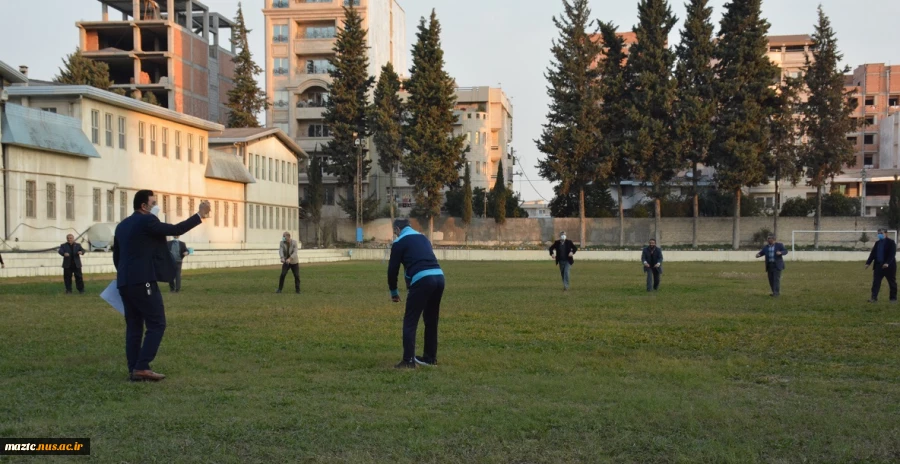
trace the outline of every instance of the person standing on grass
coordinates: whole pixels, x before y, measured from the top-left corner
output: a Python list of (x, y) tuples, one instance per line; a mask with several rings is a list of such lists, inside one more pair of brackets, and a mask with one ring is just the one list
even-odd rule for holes
[(0, 268), (5, 268), (5, 264), (2, 258), (2, 254), (0, 254)]
[(782, 242), (776, 242), (776, 237), (770, 234), (767, 238), (767, 244), (755, 257), (765, 257), (765, 261), (766, 269), (770, 286), (772, 292), (769, 296), (776, 297), (780, 296), (781, 281), (782, 273), (785, 267), (783, 256), (789, 254)]
[[(426, 237), (412, 228), (407, 219), (396, 219), (393, 225), (397, 238), (392, 245), (387, 275), (388, 285), (392, 301), (397, 304), (401, 301), (398, 288), (398, 275), (402, 263), (408, 293), (402, 331), (403, 351), (403, 359), (394, 367), (399, 368), (416, 368), (417, 364), (431, 366), (437, 363), (438, 332), (439, 310), (445, 286), (444, 274), (433, 251), (431, 243)], [(416, 333), (420, 317), (424, 319), (425, 332), (423, 356), (415, 356)]]
[(572, 241), (567, 239), (566, 232), (564, 231), (560, 233), (560, 239), (554, 242), (549, 248), (549, 252), (552, 259), (554, 259), (560, 271), (563, 285), (563, 291), (568, 291), (570, 283), (570, 269), (574, 262), (574, 255), (577, 251), (577, 248)]
[(878, 239), (875, 244), (866, 263), (866, 269), (874, 263), (873, 276), (873, 280), (870, 303), (876, 303), (883, 279), (887, 277), (890, 293), (889, 295), (891, 303), (897, 303), (897, 292), (896, 273), (897, 269), (896, 256), (897, 246), (895, 241), (886, 237), (887, 229), (878, 229)]
[(175, 265), (175, 269), (173, 279), (169, 282), (170, 292), (178, 293), (181, 289), (183, 259), (189, 255), (189, 252), (184, 242), (179, 240), (179, 236), (174, 236), (172, 240), (167, 243), (169, 251), (173, 258)]
[(64, 282), (66, 290), (66, 294), (72, 294), (72, 277), (74, 276), (77, 290), (80, 294), (84, 294), (84, 288), (81, 257), (84, 255), (84, 250), (80, 244), (76, 243), (73, 234), (68, 234), (66, 238), (67, 241), (59, 247), (58, 254), (64, 258), (62, 265), (64, 269)]
[(300, 293), (299, 263), (298, 252), (298, 245), (297, 241), (292, 239), (289, 232), (284, 231), (282, 241), (279, 247), (279, 254), (282, 265), (282, 269), (278, 288), (276, 293), (282, 293), (285, 278), (289, 270), (293, 273), (296, 293)]
[(656, 239), (650, 239), (648, 246), (643, 249), (641, 259), (643, 266), (643, 270), (646, 275), (646, 284), (647, 292), (657, 291), (659, 287), (661, 279), (663, 258), (662, 252), (656, 245)]
[[(113, 245), (113, 262), (117, 272), (117, 287), (123, 303), (126, 326), (126, 354), (131, 381), (160, 381), (166, 376), (152, 371), (150, 365), (157, 353), (166, 327), (165, 309), (158, 282), (170, 282), (173, 278), (175, 267), (173, 258), (166, 245), (166, 237), (183, 235), (202, 223), (202, 219), (208, 215), (210, 208), (209, 201), (200, 202), (198, 213), (176, 225), (163, 223), (157, 217), (159, 210), (155, 194), (149, 190), (140, 190), (135, 194), (133, 202), (134, 213), (116, 226)], [(142, 333), (146, 324), (146, 334)]]

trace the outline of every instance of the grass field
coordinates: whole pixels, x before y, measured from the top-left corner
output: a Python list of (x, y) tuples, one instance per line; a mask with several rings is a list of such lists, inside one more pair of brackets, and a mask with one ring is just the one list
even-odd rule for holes
[(399, 359), (402, 306), (389, 303), (384, 263), (345, 263), (302, 267), (304, 294), (274, 294), (279, 270), (268, 268), (186, 272), (183, 293), (166, 297), (168, 328), (154, 369), (170, 377), (159, 384), (126, 382), (123, 320), (97, 296), (110, 276), (91, 276), (85, 297), (63, 295), (61, 278), (11, 280), (0, 283), (0, 437), (91, 437), (93, 459), (99, 462), (358, 462), (362, 463), (583, 462), (900, 462), (900, 305), (866, 305), (870, 276), (860, 263), (788, 263), (781, 299), (770, 299), (762, 264), (671, 263), (665, 271), (661, 293), (646, 295), (642, 273), (635, 264), (580, 262), (573, 269), (573, 291), (563, 294), (552, 261), (542, 263), (444, 263), (448, 283), (441, 315), (439, 366), (404, 372), (391, 368)]

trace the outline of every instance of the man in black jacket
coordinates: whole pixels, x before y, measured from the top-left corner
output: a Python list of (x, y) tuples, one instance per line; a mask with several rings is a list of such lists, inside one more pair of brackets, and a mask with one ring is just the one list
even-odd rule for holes
[(643, 266), (643, 270), (646, 275), (647, 292), (658, 290), (661, 280), (663, 257), (661, 250), (656, 245), (656, 239), (650, 239), (648, 246), (643, 249), (641, 259)]
[(767, 245), (762, 248), (756, 257), (766, 257), (765, 261), (766, 269), (770, 286), (772, 292), (770, 296), (775, 297), (779, 297), (780, 293), (782, 273), (785, 268), (783, 256), (789, 254), (783, 243), (777, 242), (774, 235), (767, 236)]
[(890, 303), (897, 303), (897, 292), (896, 273), (897, 269), (896, 256), (897, 246), (895, 241), (886, 237), (886, 229), (878, 229), (878, 240), (875, 244), (866, 263), (866, 270), (874, 261), (873, 280), (870, 303), (876, 303), (883, 278), (887, 278), (890, 291)]
[(82, 295), (84, 292), (84, 285), (83, 281), (81, 256), (84, 256), (84, 250), (80, 244), (76, 243), (73, 234), (68, 234), (66, 243), (62, 243), (57, 253), (64, 258), (62, 265), (64, 269), (64, 281), (67, 295), (72, 293), (72, 278), (74, 274), (77, 291)]
[(179, 240), (180, 236), (174, 236), (167, 244), (168, 249), (173, 259), (175, 266), (173, 278), (169, 283), (170, 292), (178, 293), (181, 289), (182, 277), (182, 271), (183, 259), (189, 255), (189, 253), (185, 243)]
[(551, 257), (559, 267), (564, 288), (563, 291), (568, 291), (570, 280), (570, 269), (574, 262), (574, 255), (578, 250), (572, 241), (567, 239), (566, 232), (560, 232), (560, 239), (554, 242), (549, 248), (549, 252)]
[[(151, 370), (150, 365), (157, 353), (166, 327), (164, 305), (157, 282), (168, 282), (173, 279), (175, 267), (173, 258), (166, 245), (166, 237), (183, 235), (202, 223), (202, 218), (209, 214), (210, 206), (207, 201), (201, 202), (198, 213), (176, 225), (162, 223), (157, 217), (159, 209), (154, 192), (142, 189), (136, 193), (133, 202), (135, 212), (116, 226), (113, 249), (113, 261), (117, 271), (117, 286), (123, 302), (126, 322), (126, 354), (131, 380), (138, 381), (148, 380), (157, 381), (166, 377)], [(142, 333), (146, 323), (146, 334)]]

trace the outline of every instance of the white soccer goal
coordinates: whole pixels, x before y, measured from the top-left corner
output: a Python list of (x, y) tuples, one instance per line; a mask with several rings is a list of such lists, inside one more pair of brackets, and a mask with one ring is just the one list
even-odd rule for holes
[[(850, 248), (859, 248), (860, 239), (864, 233), (868, 239), (865, 245), (869, 246), (876, 241), (877, 230), (792, 230), (791, 237), (791, 251), (794, 252), (799, 241), (812, 244), (814, 240), (815, 235), (819, 234), (821, 246), (836, 246)], [(893, 234), (894, 241), (897, 241), (898, 235), (898, 231), (894, 230), (889, 230), (888, 235)], [(823, 240), (823, 235), (832, 234), (832, 238)], [(833, 236), (837, 234), (841, 234), (836, 237)]]

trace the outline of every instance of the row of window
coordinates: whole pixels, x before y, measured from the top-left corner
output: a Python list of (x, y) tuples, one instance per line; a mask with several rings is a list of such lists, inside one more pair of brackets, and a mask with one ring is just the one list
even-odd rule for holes
[[(297, 39), (331, 39), (336, 37), (336, 28), (333, 24), (326, 26), (320, 26), (298, 27)], [(287, 43), (289, 39), (289, 25), (285, 24), (273, 25), (272, 36), (273, 43)]]
[[(863, 139), (863, 143), (866, 145), (871, 145), (875, 144), (876, 140), (876, 134), (864, 134)], [(851, 142), (854, 146), (858, 144), (858, 136), (847, 136), (847, 140)]]
[(297, 164), (264, 156), (249, 154), (248, 163), (248, 170), (256, 179), (288, 184), (297, 184), (298, 180), (296, 176), (298, 171)]
[(247, 204), (247, 213), (248, 223), (251, 229), (284, 230), (282, 229), (298, 230), (299, 226), (298, 210), (291, 208)]
[[(138, 122), (138, 152), (147, 154), (149, 145), (149, 155), (160, 155), (165, 158), (169, 158), (170, 148), (174, 148), (174, 157), (177, 161), (182, 159), (183, 140), (181, 131), (175, 130), (174, 137), (170, 137), (170, 130), (166, 127), (159, 128), (156, 124), (149, 124), (149, 144), (148, 143), (147, 124), (143, 122)], [(101, 114), (99, 110), (91, 110), (91, 135), (92, 143), (113, 148), (116, 141), (119, 149), (126, 150), (126, 118), (119, 115), (115, 132), (113, 123), (114, 117), (111, 113), (104, 113), (103, 136), (103, 140), (101, 144)], [(194, 135), (189, 133), (186, 136), (186, 153), (188, 162), (194, 162)], [(197, 159), (200, 164), (205, 164), (205, 152), (206, 140), (205, 136), (198, 136)]]
[[(328, 74), (334, 69), (328, 59), (311, 59), (303, 58), (298, 61), (297, 74)], [(273, 58), (273, 74), (277, 76), (285, 76), (289, 74), (290, 70), (290, 63), (289, 58)]]
[[(301, 108), (321, 108), (326, 106), (330, 95), (325, 91), (318, 90), (316, 91), (310, 91), (298, 96), (296, 107)], [(279, 90), (274, 92), (273, 106), (276, 108), (286, 108), (289, 106), (290, 92), (286, 90)]]
[[(900, 106), (900, 95), (890, 95), (888, 98), (888, 107), (895, 107)], [(864, 100), (865, 107), (876, 107), (876, 96), (866, 96)], [(859, 100), (856, 96), (850, 99), (852, 104), (859, 105)]]

